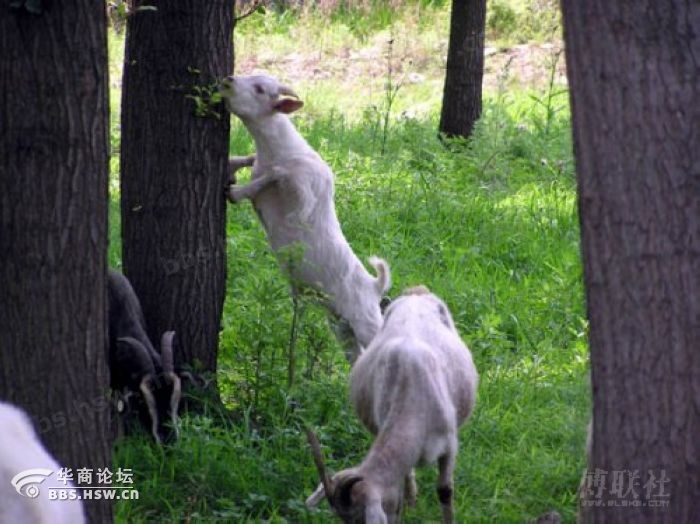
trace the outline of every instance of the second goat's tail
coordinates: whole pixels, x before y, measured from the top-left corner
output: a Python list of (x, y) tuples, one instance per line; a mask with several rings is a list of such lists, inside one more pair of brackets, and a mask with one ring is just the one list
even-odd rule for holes
[(388, 291), (391, 286), (391, 275), (389, 265), (385, 260), (378, 257), (373, 256), (369, 258), (369, 262), (375, 269), (377, 275), (376, 284), (376, 288), (379, 295), (383, 295)]

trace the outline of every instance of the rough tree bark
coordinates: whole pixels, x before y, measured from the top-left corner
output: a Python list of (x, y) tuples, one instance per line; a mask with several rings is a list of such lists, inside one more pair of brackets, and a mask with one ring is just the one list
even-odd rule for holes
[(471, 135), (475, 123), (482, 114), (482, 82), (484, 66), (484, 51), (486, 0), (453, 0), (452, 6), (446, 74), (444, 88), (443, 100), (439, 130), (447, 136), (456, 136), (467, 137)]
[(215, 375), (219, 334), (225, 287), (225, 202), (223, 190), (226, 178), (230, 118), (221, 105), (210, 107), (205, 104), (217, 80), (231, 72), (233, 65), (232, 37), (234, 0), (179, 0), (155, 1), (148, 2), (158, 10), (130, 16), (127, 27), (122, 106), (121, 171), (121, 199), (124, 269), (142, 303), (150, 336), (158, 342), (161, 333), (169, 329), (177, 330), (176, 365), (186, 364)]
[[(45, 445), (61, 464), (72, 469), (110, 467), (111, 461), (108, 390), (109, 385), (106, 355), (106, 257), (108, 149), (107, 56), (105, 8), (103, 3), (84, 0), (64, 3), (28, 2), (11, 9), (6, 1), (0, 8), (0, 167), (0, 229), (0, 398), (28, 410)], [(105, 500), (86, 502), (87, 513), (92, 522), (112, 522), (111, 501)]]
[(700, 35), (700, 6), (691, 0), (656, 1), (562, 0), (569, 82), (570, 82), (587, 305), (590, 327), (591, 374), (594, 406), (593, 444), (581, 516), (585, 522), (700, 522), (700, 345)]

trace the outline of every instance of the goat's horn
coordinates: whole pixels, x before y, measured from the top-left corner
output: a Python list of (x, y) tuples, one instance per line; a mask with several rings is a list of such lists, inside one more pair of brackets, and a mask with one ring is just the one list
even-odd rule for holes
[(293, 97), (297, 99), (300, 99), (299, 95), (290, 88), (289, 87), (284, 85), (280, 85), (279, 88), (279, 94), (282, 95)]
[(163, 333), (161, 340), (161, 351), (162, 367), (165, 372), (174, 372), (173, 347), (173, 340), (175, 335), (175, 331), (167, 331)]
[(153, 375), (146, 375), (141, 380), (139, 388), (147, 405), (147, 406), (151, 421), (151, 431), (154, 438), (158, 444), (161, 444), (161, 440), (157, 430), (158, 424), (158, 414), (157, 407), (154, 395), (151, 390), (153, 378)]
[(327, 499), (331, 501), (332, 493), (331, 484), (324, 461), (323, 456), (318, 438), (310, 428), (306, 430), (307, 439), (311, 448), (315, 464), (319, 473), (320, 479), (324, 489)]

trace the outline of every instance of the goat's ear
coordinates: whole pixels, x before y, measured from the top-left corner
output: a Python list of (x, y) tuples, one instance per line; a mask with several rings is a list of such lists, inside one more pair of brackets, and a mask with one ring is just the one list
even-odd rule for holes
[(332, 499), (332, 506), (337, 506), (342, 510), (347, 510), (353, 506), (353, 487), (364, 479), (360, 476), (356, 475), (351, 475), (338, 483), (334, 491)]
[(273, 108), (277, 111), (285, 114), (289, 114), (294, 112), (301, 108), (304, 104), (303, 101), (289, 98), (282, 98), (273, 105)]
[(313, 508), (317, 507), (320, 502), (326, 497), (325, 489), (322, 483), (319, 483), (317, 489), (306, 499), (305, 504), (308, 508)]
[(438, 314), (443, 325), (449, 329), (454, 329), (454, 325), (450, 315), (446, 307), (442, 304), (438, 304)]

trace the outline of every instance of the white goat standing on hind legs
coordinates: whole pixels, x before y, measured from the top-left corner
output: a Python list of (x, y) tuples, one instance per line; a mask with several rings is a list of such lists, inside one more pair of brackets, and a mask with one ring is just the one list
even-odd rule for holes
[(415, 466), (437, 462), (439, 470), (437, 489), (444, 523), (454, 523), (453, 501), (453, 475), (458, 449), (458, 428), (470, 416), (475, 402), (478, 376), (471, 354), (460, 338), (446, 305), (426, 288), (421, 286), (406, 291), (386, 309), (383, 326), (368, 348), (359, 357), (352, 370), (350, 379), (351, 401), (360, 420), (376, 437), (370, 450), (360, 465), (340, 472), (330, 477), (326, 473), (317, 438), (309, 431), (309, 439), (322, 482), (319, 487), (306, 501), (307, 506), (314, 507), (326, 496), (334, 512), (346, 523), (382, 524), (399, 522), (403, 498), (411, 505), (416, 501), (416, 488), (413, 470)]
[[(334, 203), (334, 177), (330, 168), (296, 130), (287, 115), (299, 109), (304, 104), (292, 90), (270, 76), (230, 77), (221, 81), (220, 90), (228, 110), (238, 116), (254, 138), (256, 155), (230, 158), (229, 167), (233, 173), (242, 167), (253, 167), (251, 183), (243, 186), (231, 185), (227, 191), (229, 201), (236, 203), (244, 199), (251, 199), (265, 229), (272, 248), (291, 277), (294, 297), (305, 287), (324, 295), (323, 303), (336, 318), (334, 328), (339, 339), (344, 343), (348, 360), (352, 363), (378, 332), (382, 323), (380, 300), (391, 284), (388, 263), (373, 256), (369, 260), (376, 270), (378, 277), (372, 277), (355, 255), (344, 236), (336, 215)], [(294, 246), (300, 246), (298, 259), (292, 263), (284, 257), (285, 248), (294, 250)]]

